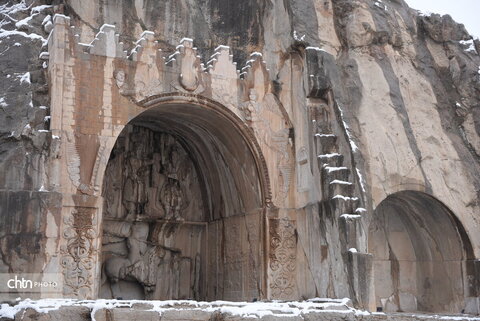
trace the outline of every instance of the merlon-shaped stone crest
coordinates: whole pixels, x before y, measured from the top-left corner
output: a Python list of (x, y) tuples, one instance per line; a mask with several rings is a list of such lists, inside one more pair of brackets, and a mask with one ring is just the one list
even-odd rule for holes
[[(200, 80), (202, 72), (209, 74), (213, 77), (232, 79), (244, 79), (247, 75), (250, 69), (256, 64), (263, 64), (268, 72), (262, 53), (258, 52), (253, 52), (243, 68), (237, 70), (237, 63), (233, 61), (233, 56), (230, 46), (220, 45), (215, 49), (214, 53), (206, 63), (202, 63), (202, 57), (197, 53), (197, 48), (193, 46), (194, 39), (188, 38), (183, 38), (175, 48), (175, 52), (167, 56), (161, 56), (162, 51), (159, 47), (158, 41), (156, 41), (154, 32), (150, 31), (144, 31), (136, 42), (134, 48), (128, 53), (124, 48), (124, 43), (120, 41), (120, 37), (118, 33), (114, 33), (116, 29), (115, 25), (107, 24), (102, 25), (95, 37), (90, 43), (80, 43), (80, 37), (75, 31), (75, 27), (70, 25), (70, 18), (64, 15), (56, 14), (53, 19), (54, 25), (53, 33), (60, 32), (61, 27), (66, 34), (70, 33), (74, 40), (74, 45), (82, 52), (94, 55), (128, 60), (136, 62), (140, 61), (152, 63), (158, 55), (162, 58), (167, 68), (171, 68), (175, 71), (180, 71), (181, 83), (184, 88), (189, 91), (194, 91)], [(196, 76), (189, 73), (196, 73)]]

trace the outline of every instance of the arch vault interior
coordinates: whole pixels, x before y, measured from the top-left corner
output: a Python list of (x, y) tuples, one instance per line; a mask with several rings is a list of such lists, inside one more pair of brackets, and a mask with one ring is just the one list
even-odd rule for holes
[(108, 298), (165, 299), (230, 300), (250, 300), (261, 297), (264, 279), (262, 258), (263, 230), (263, 193), (255, 159), (244, 137), (236, 127), (215, 111), (196, 106), (170, 104), (149, 109), (132, 120), (120, 134), (112, 151), (104, 179), (103, 195), (105, 200), (103, 211), (102, 284), (99, 297)]
[(470, 280), (472, 280), (470, 265), (473, 254), (471, 246), (465, 232), (449, 210), (441, 202), (426, 194), (414, 191), (402, 191), (389, 196), (381, 202), (375, 211), (369, 234), (369, 248), (374, 257), (374, 278), (377, 309), (389, 312), (410, 312), (414, 311), (443, 312), (460, 312), (465, 306), (465, 298), (472, 296)]

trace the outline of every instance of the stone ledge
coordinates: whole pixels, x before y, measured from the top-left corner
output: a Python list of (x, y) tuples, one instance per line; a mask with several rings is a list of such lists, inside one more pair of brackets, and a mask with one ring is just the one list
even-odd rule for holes
[(258, 319), (265, 321), (279, 320), (284, 321), (402, 321), (410, 320), (423, 321), (445, 320), (462, 321), (480, 321), (480, 317), (465, 315), (452, 315), (397, 313), (388, 314), (380, 313), (371, 313), (352, 308), (350, 300), (346, 299), (340, 300), (316, 299), (299, 302), (295, 301), (289, 302), (257, 302), (253, 303), (221, 301), (207, 302), (185, 301), (143, 301), (101, 300), (93, 301), (85, 300), (46, 299), (37, 301), (27, 300), (21, 301), (13, 306), (2, 304), (0, 311), (0, 321), (12, 320), (33, 321), (58, 321), (62, 320), (77, 321), (132, 321), (136, 320), (149, 321), (244, 321)]

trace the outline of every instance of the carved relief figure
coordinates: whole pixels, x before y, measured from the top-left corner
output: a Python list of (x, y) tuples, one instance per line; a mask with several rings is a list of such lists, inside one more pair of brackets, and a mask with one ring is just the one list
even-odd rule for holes
[[(193, 276), (203, 262), (200, 256), (201, 247), (193, 251), (183, 240), (183, 245), (175, 245), (176, 239), (184, 239), (188, 236), (195, 243), (201, 243), (201, 225), (180, 223), (179, 221), (202, 221), (204, 217), (200, 186), (198, 178), (188, 154), (173, 136), (130, 125), (126, 128), (117, 142), (107, 166), (104, 191), (105, 211), (103, 230), (103, 285), (101, 291), (102, 297), (114, 297), (148, 299), (193, 299), (200, 281)], [(187, 199), (187, 196), (195, 198), (194, 202)]]
[(190, 91), (194, 91), (199, 86), (199, 81), (197, 73), (195, 64), (197, 59), (195, 52), (193, 48), (193, 43), (189, 41), (183, 41), (184, 50), (184, 54), (182, 58), (181, 72), (180, 76), (180, 83), (186, 90)]
[(249, 92), (249, 100), (243, 104), (243, 108), (242, 108), (244, 115), (245, 119), (250, 126), (252, 126), (252, 124), (258, 117), (258, 112), (260, 111), (260, 107), (258, 102), (257, 101), (257, 95), (255, 89), (251, 88)]
[(167, 183), (164, 185), (163, 192), (163, 204), (165, 209), (165, 213), (167, 218), (172, 218), (178, 220), (182, 219), (179, 212), (183, 209), (184, 201), (184, 196), (182, 190), (181, 190), (179, 181), (174, 179), (169, 178)]
[(274, 150), (276, 150), (278, 157), (279, 155), (278, 164), (278, 168), (280, 180), (280, 193), (279, 198), (283, 199), (287, 196), (289, 189), (292, 170), (292, 166), (290, 156), (290, 152), (291, 142), (289, 136), (289, 130), (290, 129), (286, 128), (272, 134), (272, 146)]
[(119, 89), (120, 93), (121, 94), (125, 96), (131, 96), (135, 95), (135, 90), (129, 87), (127, 83), (127, 76), (124, 70), (117, 70), (114, 72), (114, 76), (115, 82), (116, 84)]

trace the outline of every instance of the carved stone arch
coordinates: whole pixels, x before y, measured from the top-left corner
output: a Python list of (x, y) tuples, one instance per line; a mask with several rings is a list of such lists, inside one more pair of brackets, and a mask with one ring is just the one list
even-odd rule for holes
[(267, 165), (259, 144), (257, 138), (251, 128), (230, 109), (226, 107), (222, 104), (214, 100), (201, 95), (182, 92), (173, 92), (175, 93), (170, 93), (155, 95), (147, 98), (139, 102), (139, 105), (148, 109), (160, 106), (166, 104), (189, 104), (198, 106), (214, 112), (221, 116), (232, 125), (244, 138), (250, 149), (255, 159), (260, 180), (262, 187), (262, 201), (265, 206), (271, 206), (271, 191), (270, 182)]
[(467, 309), (478, 294), (478, 277), (475, 272), (478, 267), (478, 261), (475, 261), (472, 245), (463, 225), (454, 213), (438, 199), (422, 191), (410, 190), (402, 190), (387, 196), (375, 209), (369, 228), (368, 246), (369, 252), (373, 254), (374, 268), (375, 298), (378, 310), (389, 312), (401, 311), (406, 312), (418, 311), (459, 313)]
[(266, 297), (266, 275), (265, 248), (267, 208), (271, 206), (270, 184), (267, 165), (254, 132), (232, 111), (218, 102), (196, 94), (176, 92), (151, 96), (139, 102), (138, 112), (126, 125), (116, 140), (104, 178), (102, 272), (99, 296), (145, 299), (203, 299), (249, 300)]

